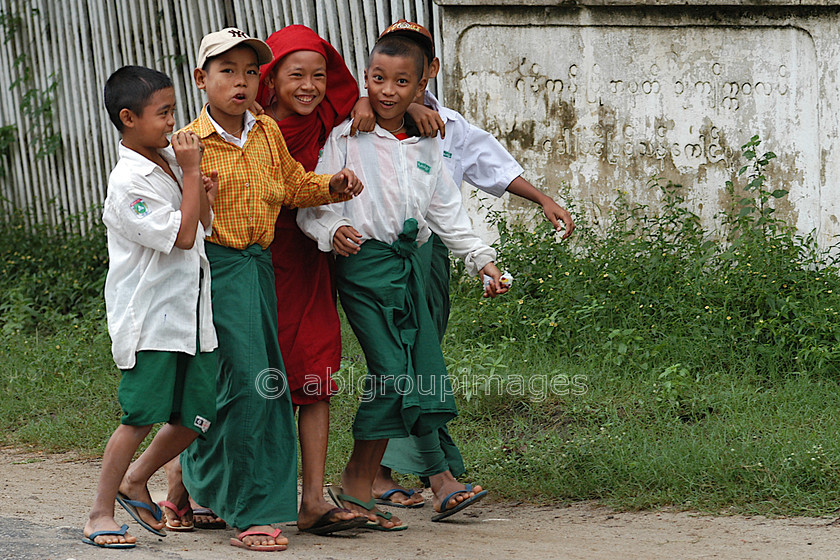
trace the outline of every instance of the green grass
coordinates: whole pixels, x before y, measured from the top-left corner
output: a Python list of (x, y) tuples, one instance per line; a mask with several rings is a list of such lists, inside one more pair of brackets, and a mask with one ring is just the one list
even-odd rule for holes
[(120, 412), (117, 396), (119, 373), (110, 357), (110, 344), (104, 319), (68, 322), (60, 328), (28, 333), (3, 333), (0, 338), (0, 441), (4, 444), (33, 444), (50, 451), (73, 449), (92, 454), (100, 454), (111, 432), (119, 422)]
[[(774, 216), (772, 202), (786, 193), (770, 187), (770, 154), (757, 155), (755, 139), (743, 148), (748, 162), (740, 179), (726, 187), (734, 203), (713, 232), (703, 230), (677, 185), (652, 183), (662, 202), (659, 211), (635, 205), (628, 194), (618, 193), (612, 209), (613, 223), (601, 231), (586, 222), (586, 212), (575, 210), (578, 228), (572, 240), (559, 243), (545, 224), (532, 228), (510, 224), (498, 215), (500, 262), (517, 278), (510, 293), (495, 300), (481, 299), (478, 281), (466, 277), (458, 264), (453, 268), (452, 313), (444, 348), (461, 415), (449, 425), (468, 463), (468, 476), (504, 499), (551, 503), (596, 499), (622, 509), (673, 507), (712, 512), (783, 515), (824, 515), (840, 508), (840, 386), (840, 276), (832, 258)], [(119, 375), (111, 360), (99, 291), (103, 272), (101, 233), (75, 238), (68, 233), (44, 232), (32, 236), (13, 222), (0, 228), (0, 238), (15, 240), (0, 250), (4, 265), (0, 289), (0, 443), (99, 454), (120, 416), (115, 392)], [(359, 395), (349, 389), (333, 398), (327, 477), (335, 482), (352, 446), (351, 427)], [(359, 379), (366, 371), (360, 347), (345, 323), (342, 382)]]
[(587, 375), (589, 391), (583, 396), (512, 405), (505, 409), (477, 411), (467, 404), (453, 430), (472, 466), (470, 475), (508, 498), (548, 502), (599, 499), (615, 507), (631, 509), (667, 506), (769, 514), (820, 514), (836, 510), (840, 467), (840, 447), (833, 435), (840, 426), (835, 412), (840, 402), (837, 384), (793, 378), (767, 388), (764, 383), (734, 375), (720, 375), (715, 386), (710, 388), (709, 410), (701, 420), (682, 419), (649, 403), (653, 385), (640, 377), (632, 384), (611, 379), (609, 373)]
[[(458, 391), (460, 415), (450, 426), (467, 460), (470, 478), (490, 488), (500, 498), (548, 503), (598, 499), (621, 510), (673, 506), (710, 511), (773, 514), (823, 515), (840, 508), (840, 443), (834, 435), (840, 431), (840, 388), (835, 381), (797, 376), (775, 382), (737, 372), (715, 375), (695, 389), (706, 397), (702, 418), (681, 418), (655, 398), (656, 374), (631, 374), (630, 366), (619, 377), (613, 368), (569, 362), (544, 348), (508, 346), (488, 353), (487, 364), (499, 357), (506, 365), (504, 379), (535, 379), (534, 373), (554, 369), (553, 376), (585, 376), (586, 393), (579, 395), (548, 395), (544, 400), (497, 395), (498, 384), (490, 385), (491, 395), (476, 387), (468, 400)], [(100, 321), (46, 335), (36, 334), (0, 337), (0, 432), (5, 445), (33, 445), (51, 451), (76, 450), (87, 455), (99, 455), (120, 416), (116, 395), (118, 372), (110, 359), (109, 340)], [(335, 482), (353, 444), (350, 429), (358, 395), (344, 392), (333, 399), (328, 478)], [(345, 356), (357, 359), (362, 353), (351, 333), (345, 332)], [(363, 363), (353, 362), (355, 376), (365, 373)]]

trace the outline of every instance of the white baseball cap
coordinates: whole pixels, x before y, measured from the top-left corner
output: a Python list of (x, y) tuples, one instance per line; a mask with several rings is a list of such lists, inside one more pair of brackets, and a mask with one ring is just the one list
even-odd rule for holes
[(272, 61), (273, 55), (270, 47), (262, 40), (250, 37), (244, 32), (236, 28), (226, 28), (219, 31), (207, 34), (203, 38), (199, 46), (197, 67), (202, 68), (208, 59), (223, 53), (240, 44), (245, 44), (253, 48), (257, 54), (258, 64), (262, 65)]

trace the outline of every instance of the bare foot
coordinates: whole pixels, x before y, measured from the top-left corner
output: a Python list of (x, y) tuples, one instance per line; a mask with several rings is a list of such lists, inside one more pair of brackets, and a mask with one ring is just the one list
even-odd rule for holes
[(409, 490), (400, 485), (393, 480), (391, 469), (381, 466), (378, 470), (372, 486), (372, 493), (375, 498), (380, 498), (387, 492), (394, 490), (398, 490), (388, 495), (386, 499), (391, 502), (409, 507), (421, 504), (425, 501), (421, 493)]
[[(262, 526), (252, 526), (244, 531), (236, 530), (236, 538), (231, 541), (238, 540), (245, 548), (260, 549), (265, 550), (268, 546), (273, 550), (284, 550), (287, 546), (289, 542), (287, 538), (279, 534), (279, 530), (269, 525)], [(267, 534), (248, 535), (241, 537), (245, 533), (251, 532), (258, 532)]]
[[(90, 518), (87, 522), (83, 530), (84, 536), (89, 538), (91, 534), (100, 531), (120, 531), (121, 528), (112, 517), (102, 516), (104, 517)], [(111, 544), (132, 544), (137, 542), (137, 538), (127, 533), (124, 535), (99, 535), (92, 540), (100, 545)]]
[[(431, 485), (434, 493), (433, 504), (435, 512), (440, 512), (444, 509), (449, 509), (474, 496), (483, 490), (479, 484), (472, 487), (471, 491), (466, 492), (466, 486), (462, 483), (458, 482), (452, 475), (450, 471), (445, 472), (431, 477)], [(444, 498), (454, 492), (459, 492), (450, 498), (445, 506), (441, 505)]]

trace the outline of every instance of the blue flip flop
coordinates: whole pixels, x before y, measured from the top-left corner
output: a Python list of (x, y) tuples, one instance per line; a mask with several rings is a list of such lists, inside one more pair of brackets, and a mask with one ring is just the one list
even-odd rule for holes
[(91, 545), (102, 548), (107, 548), (124, 549), (136, 547), (136, 543), (98, 543), (94, 541), (96, 537), (105, 535), (108, 536), (112, 535), (121, 536), (125, 536), (129, 525), (123, 524), (119, 531), (110, 530), (106, 530), (94, 532), (89, 536), (83, 537), (82, 542)]
[(483, 490), (472, 497), (459, 503), (451, 508), (447, 509), (445, 508), (451, 498), (458, 494), (471, 492), (473, 487), (471, 484), (466, 484), (464, 490), (456, 491), (449, 494), (442, 501), (442, 510), (436, 515), (432, 516), (431, 521), (435, 522), (440, 521), (450, 516), (479, 501), (488, 494), (488, 490)]
[(140, 517), (137, 508), (142, 508), (151, 512), (156, 521), (161, 521), (163, 513), (156, 503), (151, 505), (137, 500), (131, 500), (119, 491), (116, 496), (117, 501), (132, 517), (136, 521), (145, 529), (158, 536), (166, 537), (166, 533), (156, 529), (151, 526)]
[(423, 507), (425, 505), (425, 501), (408, 505), (390, 500), (389, 498), (396, 493), (400, 493), (409, 498), (418, 492), (399, 488), (394, 488), (385, 492), (376, 499), (377, 504), (393, 507), (406, 508), (414, 509)]

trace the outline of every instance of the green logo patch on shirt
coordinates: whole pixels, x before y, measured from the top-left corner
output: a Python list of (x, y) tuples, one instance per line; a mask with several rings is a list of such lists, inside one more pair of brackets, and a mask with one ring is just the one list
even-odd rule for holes
[(131, 209), (140, 217), (144, 217), (150, 213), (148, 207), (141, 197), (139, 198), (130, 203)]
[(426, 173), (430, 173), (431, 167), (427, 164), (423, 162), (417, 161), (417, 168), (418, 168)]
[(443, 157), (452, 159), (452, 153), (444, 150), (443, 153)]

